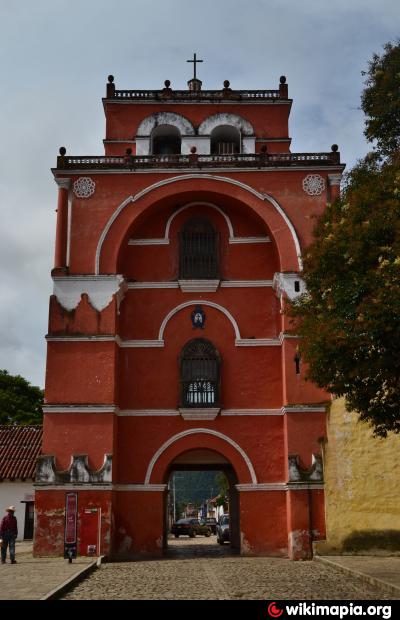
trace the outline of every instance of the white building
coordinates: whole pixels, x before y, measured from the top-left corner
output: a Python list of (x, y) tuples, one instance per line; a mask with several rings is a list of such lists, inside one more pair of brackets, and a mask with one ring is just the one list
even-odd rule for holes
[(36, 425), (0, 425), (0, 519), (6, 514), (5, 509), (12, 504), (16, 509), (15, 514), (18, 524), (18, 540), (28, 540), (33, 538), (34, 520), (34, 484), (36, 465), (36, 460), (41, 451), (42, 435), (42, 426)]

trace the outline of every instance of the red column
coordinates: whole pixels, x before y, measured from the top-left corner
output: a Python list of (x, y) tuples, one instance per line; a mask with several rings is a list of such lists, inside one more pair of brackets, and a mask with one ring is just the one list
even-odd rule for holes
[(312, 543), (311, 518), (310, 493), (307, 489), (302, 490), (287, 490), (287, 512), (288, 534), (288, 550), (289, 558), (293, 560), (306, 560), (312, 558)]
[(70, 185), (70, 179), (64, 178), (58, 178), (56, 181), (59, 187), (58, 194), (57, 219), (56, 232), (55, 253), (54, 264), (54, 269), (65, 269), (66, 265), (67, 251), (68, 223), (68, 192)]
[(330, 191), (330, 202), (333, 202), (340, 197), (340, 183), (342, 176), (341, 174), (330, 174), (328, 176)]

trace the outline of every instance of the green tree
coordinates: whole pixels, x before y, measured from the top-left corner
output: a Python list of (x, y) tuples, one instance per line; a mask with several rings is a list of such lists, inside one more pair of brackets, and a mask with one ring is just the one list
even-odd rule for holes
[(308, 366), (308, 378), (337, 396), (345, 396), (347, 409), (358, 412), (360, 419), (371, 424), (375, 435), (385, 437), (389, 431), (400, 433), (400, 140), (400, 104), (399, 95), (400, 73), (400, 46), (387, 43), (383, 57), (374, 56), (369, 67), (368, 77), (362, 99), (362, 107), (367, 116), (365, 134), (370, 141), (376, 140), (375, 150), (357, 164), (346, 176), (344, 190), (340, 199), (327, 207), (317, 224), (314, 232), (315, 240), (308, 248), (304, 260), (304, 278), (308, 292), (292, 304), (290, 311), (294, 322), (294, 330), (301, 338), (300, 351)]
[(14, 376), (9, 374), (7, 370), (0, 370), (0, 424), (42, 424), (43, 391), (39, 387), (33, 386), (25, 379), (18, 375)]
[(371, 142), (376, 141), (377, 151), (384, 156), (399, 150), (400, 146), (400, 45), (398, 41), (394, 43), (388, 42), (384, 47), (384, 52), (381, 56), (374, 54), (366, 72), (362, 74), (366, 76), (364, 89), (361, 100), (361, 107), (366, 116), (365, 123), (365, 136)]

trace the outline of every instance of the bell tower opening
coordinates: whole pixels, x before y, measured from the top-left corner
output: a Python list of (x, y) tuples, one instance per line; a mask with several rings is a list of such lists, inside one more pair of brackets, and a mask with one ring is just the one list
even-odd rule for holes
[(151, 136), (152, 140), (152, 155), (175, 155), (181, 153), (181, 135), (179, 129), (171, 125), (158, 125), (153, 131)]

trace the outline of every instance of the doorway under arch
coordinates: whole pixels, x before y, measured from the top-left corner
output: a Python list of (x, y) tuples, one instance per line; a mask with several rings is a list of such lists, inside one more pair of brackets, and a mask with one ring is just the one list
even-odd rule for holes
[[(165, 497), (164, 510), (164, 518), (163, 541), (164, 553), (170, 551), (173, 536), (170, 532), (172, 521), (180, 516), (177, 512), (177, 498), (176, 477), (179, 472), (208, 472), (221, 473), (225, 476), (227, 483), (226, 497), (227, 501), (217, 516), (229, 514), (229, 542), (224, 543), (226, 547), (240, 553), (240, 518), (239, 495), (237, 490), (238, 478), (236, 471), (228, 459), (220, 453), (214, 450), (205, 448), (187, 450), (175, 457), (168, 467), (165, 476), (165, 482), (168, 486), (168, 491)], [(213, 536), (206, 540), (211, 545), (218, 546), (217, 535)], [(210, 497), (199, 498), (198, 503), (204, 505), (208, 500), (215, 499)], [(191, 518), (206, 519), (205, 515), (201, 516), (197, 514)], [(187, 543), (193, 547), (195, 539)]]

